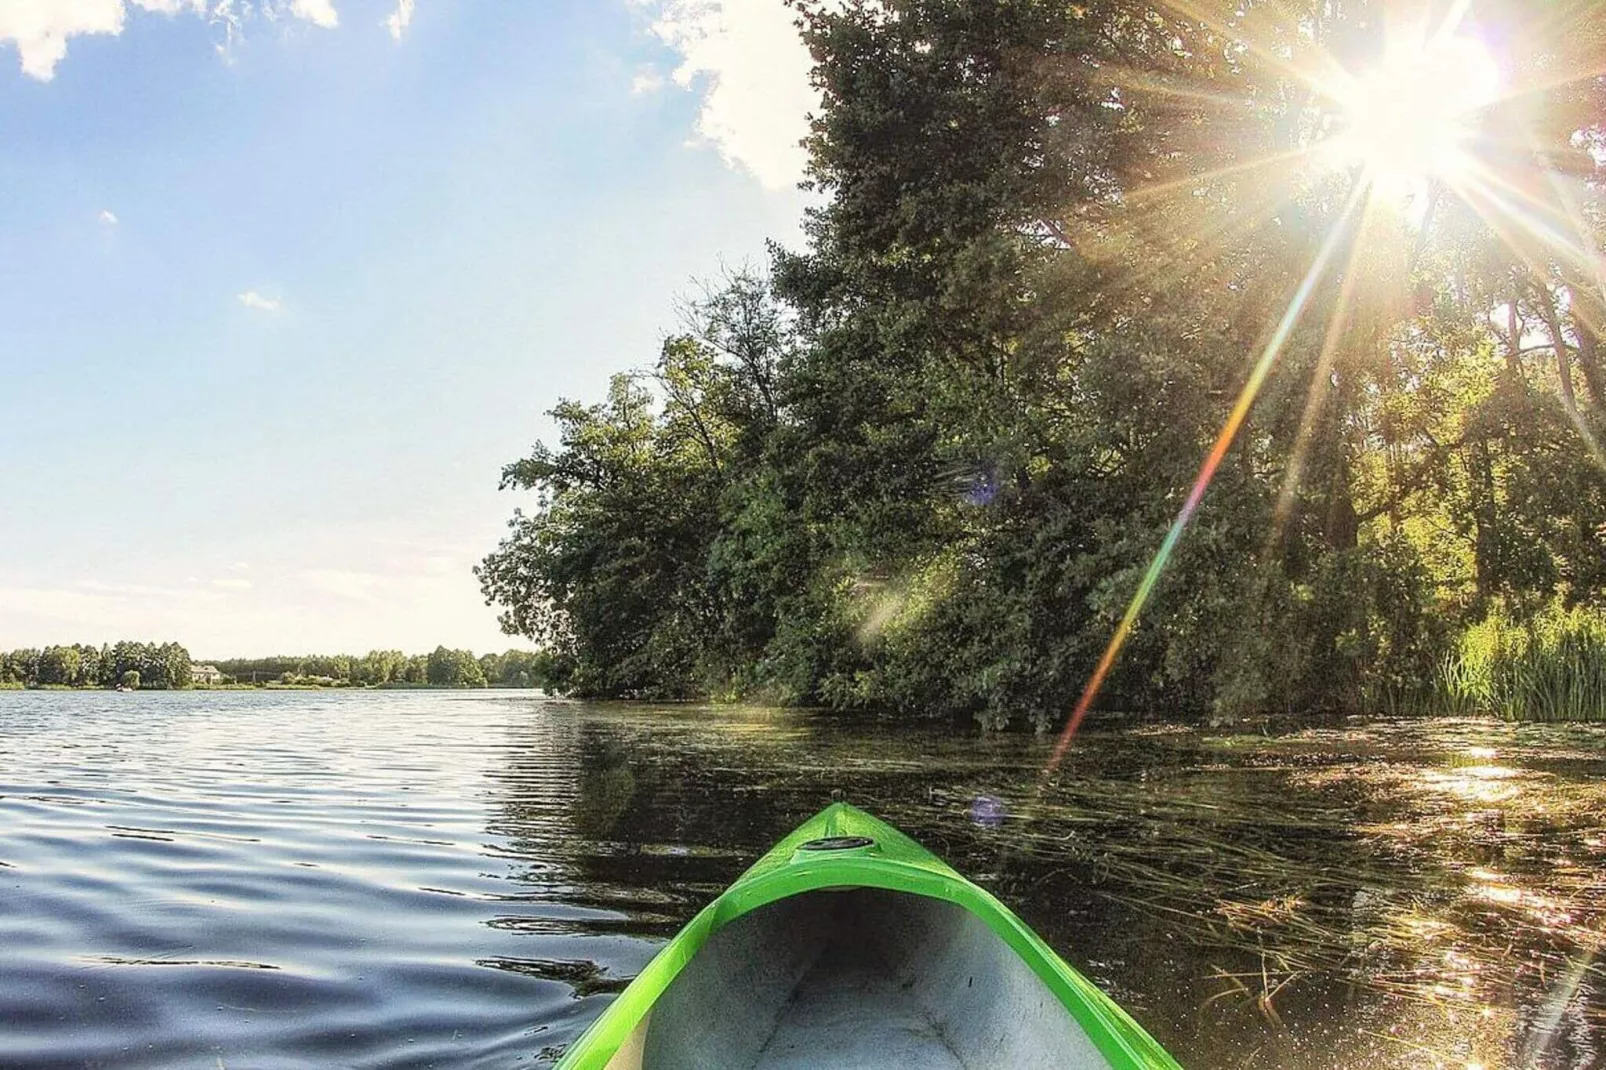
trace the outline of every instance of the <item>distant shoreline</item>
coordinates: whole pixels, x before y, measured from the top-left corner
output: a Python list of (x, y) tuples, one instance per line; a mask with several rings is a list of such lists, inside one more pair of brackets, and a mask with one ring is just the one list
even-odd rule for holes
[[(152, 693), (186, 691), (412, 691), (544, 690), (538, 686), (498, 683), (480, 685), (411, 683), (357, 684), (345, 684), (286, 683), (279, 681), (266, 681), (259, 683), (195, 684), (183, 687), (144, 687), (137, 689), (140, 693)], [(28, 685), (9, 681), (0, 683), (0, 691), (97, 692), (119, 693), (120, 688), (102, 685), (80, 686), (53, 684)]]
[(406, 654), (398, 650), (371, 650), (367, 654), (287, 655), (207, 661), (195, 659), (182, 644), (121, 641), (116, 643), (57, 645), (0, 652), (0, 689), (123, 690), (253, 689), (436, 688), (541, 687), (551, 679), (554, 660), (550, 652), (513, 649), (476, 656), (472, 651), (437, 646), (431, 653)]

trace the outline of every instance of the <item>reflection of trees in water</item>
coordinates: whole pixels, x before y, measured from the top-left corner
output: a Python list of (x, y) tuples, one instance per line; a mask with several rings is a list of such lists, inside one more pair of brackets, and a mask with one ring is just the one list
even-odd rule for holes
[[(663, 917), (652, 912), (649, 898), (633, 887), (618, 887), (598, 878), (594, 872), (595, 846), (630, 793), (630, 773), (621, 751), (615, 761), (588, 762), (584, 709), (572, 704), (536, 700), (518, 713), (509, 729), (502, 764), (488, 773), (492, 806), (486, 830), (493, 839), (487, 852), (505, 861), (508, 890), (499, 897), (500, 909), (484, 922), (490, 928), (522, 939), (498, 945), (510, 953), (477, 958), (479, 966), (567, 985), (574, 999), (621, 991), (650, 954), (650, 947), (632, 951), (617, 944), (618, 935), (640, 936), (664, 925)], [(591, 937), (616, 938), (599, 946)]]
[(509, 877), (544, 887), (551, 884), (573, 864), (576, 842), (572, 814), (576, 792), (575, 771), (578, 764), (580, 717), (576, 706), (533, 700), (509, 729), (503, 764), (488, 771), (489, 793), (496, 802), (486, 832), (505, 841), (502, 852), (516, 867)]
[(812, 810), (809, 803), (793, 804), (786, 792), (773, 792), (777, 750), (745, 732), (730, 733), (645, 712), (638, 716), (625, 713), (587, 719), (581, 728), (579, 786), (572, 821), (585, 840), (584, 867), (589, 880), (612, 887), (639, 889), (647, 899), (682, 922), (738, 874), (755, 856)]
[(579, 772), (579, 792), (574, 804), (574, 824), (577, 831), (587, 839), (593, 841), (613, 838), (615, 830), (635, 794), (636, 778), (630, 766), (628, 754), (623, 746), (611, 739), (599, 742), (593, 741), (585, 749)]
[(476, 960), (476, 965), (567, 984), (573, 989), (575, 999), (594, 995), (620, 992), (627, 986), (631, 978), (612, 976), (603, 965), (587, 960), (485, 958)]

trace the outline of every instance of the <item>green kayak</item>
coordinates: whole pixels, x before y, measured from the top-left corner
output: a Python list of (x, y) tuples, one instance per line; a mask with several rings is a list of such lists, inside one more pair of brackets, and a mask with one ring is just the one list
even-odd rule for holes
[(1116, 1004), (1060, 958), (1004, 905), (899, 831), (850, 805), (834, 804), (789, 834), (686, 925), (557, 1063), (557, 1070), (1090, 1070), (1179, 1070), (1178, 1064)]

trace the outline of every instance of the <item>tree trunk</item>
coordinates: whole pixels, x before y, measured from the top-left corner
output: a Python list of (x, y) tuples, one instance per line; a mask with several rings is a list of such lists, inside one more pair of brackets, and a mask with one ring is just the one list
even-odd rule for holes
[(1602, 325), (1606, 320), (1606, 305), (1593, 293), (1582, 287), (1574, 286), (1570, 288), (1571, 298), (1571, 321), (1578, 340), (1578, 364), (1592, 404), (1597, 412), (1606, 412), (1606, 372), (1603, 372), (1599, 350)]
[(1544, 281), (1536, 281), (1535, 288), (1542, 316), (1551, 339), (1556, 361), (1560, 395), (1565, 411), (1589, 450), (1597, 458), (1606, 458), (1606, 452), (1596, 438), (1589, 421), (1579, 409), (1573, 382), (1570, 356), (1572, 348), (1566, 341), (1554, 295)]
[(1359, 519), (1350, 491), (1347, 464), (1340, 458), (1335, 464), (1328, 497), (1328, 507), (1324, 535), (1328, 546), (1339, 551), (1356, 549), (1358, 543)]

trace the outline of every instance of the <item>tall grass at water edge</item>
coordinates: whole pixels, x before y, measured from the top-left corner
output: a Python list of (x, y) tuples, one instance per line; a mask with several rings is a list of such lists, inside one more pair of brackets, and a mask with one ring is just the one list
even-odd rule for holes
[(1430, 703), (1440, 714), (1490, 714), (1513, 721), (1606, 721), (1606, 614), (1578, 607), (1570, 610), (1553, 607), (1526, 621), (1517, 621), (1498, 610), (1463, 634), (1457, 648), (1442, 661)]

